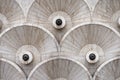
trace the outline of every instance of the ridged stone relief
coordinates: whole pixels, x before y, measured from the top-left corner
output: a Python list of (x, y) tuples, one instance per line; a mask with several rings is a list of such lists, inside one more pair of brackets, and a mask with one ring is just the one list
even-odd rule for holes
[(24, 18), (24, 15), (22, 10), (18, 3), (14, 0), (0, 0), (0, 22), (3, 24), (0, 24), (1, 31), (2, 31), (6, 28), (10, 27), (10, 25), (17, 24), (17, 23), (21, 23), (23, 18)]
[(87, 70), (83, 65), (78, 62), (74, 61), (70, 59), (64, 58), (56, 58), (52, 59), (45, 61), (44, 62), (37, 65), (31, 72), (28, 78), (28, 80), (40, 80), (38, 79), (43, 80), (79, 80), (77, 79), (82, 80), (91, 80), (91, 77)]
[(26, 77), (24, 73), (19, 67), (17, 67), (19, 66), (14, 63), (8, 60), (1, 58), (0, 61), (0, 80), (26, 80)]
[[(56, 53), (58, 49), (57, 50), (57, 46), (58, 46), (56, 41), (53, 36), (47, 33), (48, 32), (42, 29), (43, 28), (38, 27), (23, 25), (24, 26), (19, 26), (11, 28), (7, 30), (3, 33), (1, 33), (0, 42), (0, 57), (2, 57), (10, 60), (16, 63), (20, 66), (21, 66), (22, 70), (23, 68), (26, 74), (29, 74), (30, 70), (38, 63), (43, 60), (53, 56), (57, 56), (58, 53)], [(26, 59), (27, 58), (28, 56), (28, 59)], [(25, 59), (24, 58), (25, 56)]]
[[(118, 56), (120, 51), (120, 45), (117, 44), (120, 44), (120, 35), (115, 32), (110, 28), (106, 27), (102, 25), (96, 24), (86, 24), (88, 25), (79, 26), (67, 33), (63, 38), (61, 42), (61, 54), (64, 56), (68, 56), (74, 58), (79, 61), (81, 62), (89, 68), (87, 69), (91, 69), (90, 70), (93, 75), (94, 70), (97, 70), (96, 69), (97, 67), (105, 61), (111, 58)], [(96, 55), (95, 56), (95, 59), (91, 60), (89, 60), (89, 56), (92, 54)], [(93, 64), (93, 65), (90, 64), (94, 63)], [(93, 71), (93, 67), (94, 69)]]
[[(33, 23), (36, 24), (45, 25), (43, 26), (52, 32), (50, 33), (53, 33), (57, 39), (58, 40), (60, 41), (65, 32), (66, 32), (73, 26), (77, 25), (81, 23), (84, 23), (86, 21), (90, 21), (90, 11), (86, 3), (82, 0), (35, 0), (35, 2), (33, 2), (33, 4), (30, 9), (28, 13), (28, 21)], [(60, 24), (56, 25), (56, 21), (60, 19), (62, 22), (61, 26)], [(62, 29), (62, 32), (58, 31), (58, 29)]]
[(119, 16), (120, 12), (120, 0), (99, 0), (99, 2), (97, 4), (93, 13), (93, 19), (94, 21), (104, 23), (111, 26), (111, 27), (115, 27), (113, 28), (118, 29), (120, 25), (120, 14)]
[(120, 57), (120, 0), (0, 0), (0, 80), (120, 80), (119, 75), (120, 77), (119, 61)]
[(116, 58), (111, 59), (106, 62), (99, 67), (96, 72), (94, 78), (94, 80), (120, 80), (120, 57), (116, 57)]

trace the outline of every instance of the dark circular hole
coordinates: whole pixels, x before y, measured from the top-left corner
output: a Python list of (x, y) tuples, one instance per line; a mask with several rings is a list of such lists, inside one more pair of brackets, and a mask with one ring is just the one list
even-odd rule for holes
[(29, 55), (28, 54), (24, 54), (23, 57), (23, 58), (24, 61), (28, 61), (29, 59)]
[(96, 56), (94, 53), (91, 53), (89, 56), (90, 61), (91, 60), (95, 60)]
[(57, 19), (56, 22), (56, 23), (58, 26), (62, 25), (62, 20), (61, 19)]

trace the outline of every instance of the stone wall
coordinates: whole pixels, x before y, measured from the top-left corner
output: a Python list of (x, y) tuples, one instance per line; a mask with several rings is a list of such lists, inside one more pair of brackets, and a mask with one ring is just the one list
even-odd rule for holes
[(120, 80), (120, 22), (120, 0), (0, 0), (0, 80)]

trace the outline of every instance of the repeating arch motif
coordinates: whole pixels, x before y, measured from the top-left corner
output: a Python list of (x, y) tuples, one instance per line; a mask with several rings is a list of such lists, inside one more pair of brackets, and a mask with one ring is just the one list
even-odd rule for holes
[[(39, 27), (24, 25), (21, 26), (13, 27), (9, 29), (2, 33), (1, 32), (0, 39), (0, 57), (2, 57), (10, 60), (17, 63), (20, 66), (24, 69), (27, 75), (28, 75), (31, 69), (38, 63), (43, 60), (53, 56), (57, 56), (59, 54), (55, 52), (59, 51), (58, 50), (58, 46), (59, 47), (54, 37), (46, 32), (49, 32), (45, 29), (43, 29)], [(31, 57), (28, 59), (31, 59), (30, 62), (28, 61), (25, 62), (22, 58), (22, 56), (25, 54), (29, 54), (29, 57), (31, 53)], [(22, 65), (25, 64), (29, 64), (31, 61), (31, 65), (27, 66), (29, 65)], [(21, 64), (22, 63), (24, 64)]]
[[(29, 8), (28, 17), (28, 21), (36, 24), (44, 25), (45, 29), (46, 28), (52, 32), (57, 39), (58, 40), (60, 41), (65, 32), (67, 32), (71, 27), (80, 23), (85, 23), (83, 22), (88, 21), (89, 23), (90, 19), (90, 12), (89, 8), (85, 2), (84, 0), (75, 0), (77, 1), (71, 0), (35, 0), (32, 5), (30, 9)], [(54, 27), (53, 22), (54, 18), (58, 17), (56, 16), (62, 16), (65, 20), (66, 24), (65, 22), (65, 27), (62, 32), (62, 33), (55, 30)], [(55, 35), (56, 33), (58, 36)]]
[[(48, 80), (74, 80), (72, 79), (79, 80), (109, 80), (106, 78), (110, 78), (110, 80), (119, 80), (118, 75), (119, 77), (119, 66), (120, 46), (120, 0), (0, 0), (0, 80), (43, 80), (41, 79)], [(108, 74), (107, 74), (109, 70), (111, 72)]]
[[(116, 32), (114, 32), (114, 29), (109, 27), (105, 27), (104, 25), (96, 24), (85, 24), (87, 25), (78, 26), (75, 28), (70, 30), (70, 32), (66, 33), (66, 34), (63, 38), (60, 45), (61, 47), (61, 54), (64, 56), (68, 56), (74, 58), (79, 61), (83, 63), (88, 68), (90, 68), (91, 74), (94, 74), (95, 70), (96, 72), (97, 67), (105, 61), (111, 58), (118, 56), (120, 51), (120, 45), (117, 44), (120, 44), (120, 34), (119, 34)], [(89, 52), (94, 53), (95, 53), (99, 56), (99, 60), (97, 64), (96, 62), (96, 65), (92, 65), (88, 63), (85, 62), (87, 62), (86, 59), (87, 54), (89, 54)], [(92, 68), (89, 67), (93, 66), (92, 67)]]

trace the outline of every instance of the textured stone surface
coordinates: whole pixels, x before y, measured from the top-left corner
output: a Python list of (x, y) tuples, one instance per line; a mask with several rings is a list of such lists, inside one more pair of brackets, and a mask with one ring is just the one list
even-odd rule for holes
[[(106, 78), (110, 76), (110, 80), (119, 80), (120, 78), (116, 77), (116, 75), (120, 77), (119, 73), (120, 69), (116, 66), (120, 65), (115, 62), (120, 62), (118, 56), (120, 56), (120, 0), (0, 0), (0, 80), (14, 80), (17, 74), (20, 74), (18, 78), (22, 77), (20, 80), (39, 80), (37, 79), (44, 80), (53, 80), (55, 75), (55, 80), (73, 80), (73, 79), (77, 80), (81, 79), (90, 80), (94, 79), (97, 80), (107, 80)], [(69, 67), (74, 67), (77, 63), (78, 64), (76, 69), (71, 72), (75, 73), (69, 75), (66, 73), (70, 73)], [(90, 59), (89, 56), (92, 52), (97, 57), (93, 60)], [(62, 20), (62, 25), (57, 25), (56, 22), (57, 18)], [(26, 61), (22, 58), (25, 53), (30, 57)], [(110, 75), (105, 73), (109, 73), (106, 69), (110, 67), (115, 69), (109, 71)], [(62, 72), (64, 65), (68, 71), (63, 71)], [(69, 66), (68, 62), (69, 63), (75, 64), (70, 66)], [(119, 70), (114, 74), (111, 72)], [(48, 65), (49, 59), (51, 64)], [(45, 73), (46, 70), (47, 68), (49, 71)], [(14, 77), (10, 75), (16, 74)], [(64, 77), (64, 73), (68, 78)], [(54, 66), (49, 68), (49, 65)], [(105, 75), (100, 74), (103, 72)], [(117, 61), (111, 61), (115, 59)], [(115, 66), (110, 66), (114, 64)], [(40, 70), (44, 68), (45, 70)], [(21, 72), (23, 73), (21, 77)], [(77, 72), (80, 71), (80, 74)], [(61, 73), (63, 73), (62, 75), (61, 77)], [(43, 76), (39, 75), (42, 74)], [(52, 72), (52, 74), (49, 73)], [(57, 77), (56, 75), (57, 72)], [(15, 79), (16, 80), (20, 79)]]

